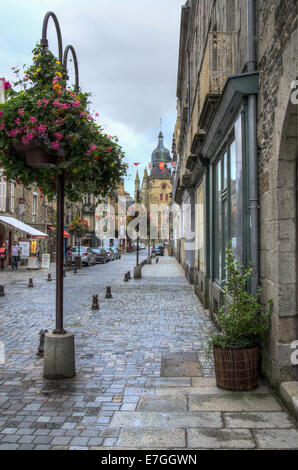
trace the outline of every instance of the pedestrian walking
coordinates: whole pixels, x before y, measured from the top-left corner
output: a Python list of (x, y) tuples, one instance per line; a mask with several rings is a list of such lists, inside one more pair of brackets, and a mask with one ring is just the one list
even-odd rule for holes
[(20, 248), (17, 243), (18, 242), (14, 242), (11, 250), (12, 260), (11, 264), (12, 270), (15, 268), (17, 269), (18, 267), (18, 257), (20, 253)]
[(7, 252), (6, 245), (5, 241), (3, 244), (2, 242), (2, 245), (0, 249), (0, 258), (2, 272), (4, 269), (5, 263)]

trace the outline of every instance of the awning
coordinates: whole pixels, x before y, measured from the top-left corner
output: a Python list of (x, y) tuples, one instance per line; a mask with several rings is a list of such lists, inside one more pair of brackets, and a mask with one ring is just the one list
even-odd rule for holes
[[(68, 238), (72, 236), (68, 233), (68, 232), (64, 230), (64, 238)], [(54, 230), (52, 231), (56, 230), (56, 228), (52, 226), (47, 227), (51, 230)]]
[(25, 233), (29, 234), (31, 238), (38, 239), (43, 239), (48, 238), (48, 235), (12, 217), (0, 216), (0, 222), (2, 222), (7, 225)]

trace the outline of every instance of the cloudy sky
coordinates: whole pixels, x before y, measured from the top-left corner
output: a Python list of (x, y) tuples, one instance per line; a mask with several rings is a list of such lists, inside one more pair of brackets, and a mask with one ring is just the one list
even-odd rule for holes
[[(172, 138), (176, 112), (176, 86), (181, 6), (186, 2), (182, 0), (11, 0), (1, 8), (0, 49), (0, 76), (13, 80), (11, 67), (17, 65), (30, 64), (34, 45), (40, 41), (43, 17), (49, 9), (57, 15), (62, 32), (63, 47), (70, 43), (74, 46), (79, 60), (80, 83), (82, 90), (91, 92), (94, 108), (99, 114), (99, 122), (110, 134), (118, 136), (127, 156), (127, 161), (130, 165), (126, 182), (126, 189), (133, 194), (133, 183), (136, 171), (133, 162), (140, 162), (138, 168), (141, 176), (150, 159), (152, 150), (156, 147), (161, 117), (166, 146), (171, 149)], [(52, 51), (57, 55), (57, 45), (54, 26), (50, 19), (48, 31), (49, 45)]]

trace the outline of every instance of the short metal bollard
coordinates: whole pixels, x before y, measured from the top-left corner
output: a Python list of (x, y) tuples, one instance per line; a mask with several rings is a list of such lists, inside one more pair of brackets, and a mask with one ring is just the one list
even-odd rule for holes
[(96, 293), (95, 295), (93, 295), (92, 307), (90, 308), (93, 310), (97, 310), (99, 309), (98, 296)]
[(131, 280), (131, 274), (129, 270), (127, 273), (127, 276), (128, 280)]
[(77, 267), (75, 265), (74, 270), (75, 275), (77, 272)]
[(66, 272), (64, 268), (63, 273), (63, 277), (66, 277)]
[(105, 298), (112, 298), (111, 287), (112, 286), (107, 286), (106, 289), (106, 294)]
[(159, 262), (159, 258), (157, 256), (156, 261), (157, 264)]
[(4, 286), (2, 285), (0, 285), (0, 297), (3, 296), (5, 296)]
[(49, 271), (47, 281), (50, 281), (48, 282), (52, 281), (51, 274)]
[(45, 335), (48, 331), (47, 329), (43, 329), (39, 331), (40, 338), (40, 342), (38, 348), (38, 352), (36, 354), (37, 356), (42, 357), (44, 356), (44, 349)]
[(33, 288), (33, 278), (29, 278), (28, 288)]
[(128, 275), (126, 272), (124, 275), (124, 282), (128, 282), (129, 278), (128, 280)]

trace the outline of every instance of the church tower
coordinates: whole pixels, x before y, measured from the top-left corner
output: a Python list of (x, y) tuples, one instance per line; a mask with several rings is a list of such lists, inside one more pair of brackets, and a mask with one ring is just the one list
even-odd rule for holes
[(138, 171), (137, 172), (134, 184), (134, 201), (137, 201), (139, 195), (140, 198), (140, 180), (139, 176)]

